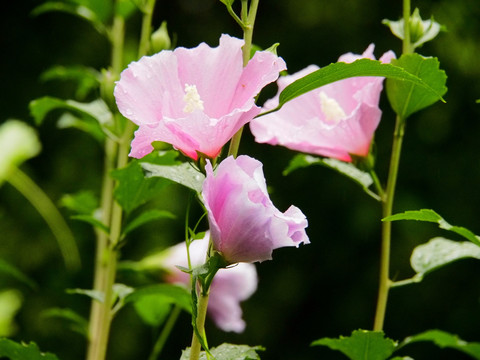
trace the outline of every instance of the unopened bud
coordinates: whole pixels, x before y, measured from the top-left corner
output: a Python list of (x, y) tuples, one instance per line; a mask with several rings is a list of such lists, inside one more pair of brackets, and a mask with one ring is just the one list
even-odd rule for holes
[(156, 31), (152, 33), (151, 38), (151, 48), (154, 54), (155, 53), (160, 52), (160, 51), (170, 49), (171, 47), (171, 40), (168, 33), (167, 28), (167, 24), (164, 20), (161, 25)]

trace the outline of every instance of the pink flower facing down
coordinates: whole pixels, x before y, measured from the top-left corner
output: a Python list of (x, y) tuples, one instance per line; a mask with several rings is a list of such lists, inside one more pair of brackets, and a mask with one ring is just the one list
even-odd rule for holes
[(247, 123), (260, 112), (260, 108), (255, 105), (254, 98), (264, 86), (278, 79), (279, 72), (286, 69), (285, 61), (268, 51), (257, 52), (247, 65), (243, 68), (242, 47), (245, 41), (222, 34), (218, 48), (212, 48), (203, 43), (193, 49), (179, 48), (173, 51), (164, 51), (149, 57), (144, 57), (137, 62), (132, 62), (122, 74), (116, 85), (114, 93), (119, 110), (126, 117), (139, 126), (131, 145), (130, 157), (140, 158), (151, 152), (153, 141), (161, 141), (169, 143), (192, 159), (197, 160), (199, 152), (213, 159), (220, 153), (221, 149), (241, 127)]
[[(302, 95), (288, 102), (278, 111), (253, 120), (250, 124), (250, 128), (257, 142), (275, 145), (281, 145), (293, 150), (334, 158), (349, 162), (353, 160), (350, 154), (363, 157), (368, 155), (371, 141), (381, 118), (381, 111), (378, 105), (383, 81), (382, 77), (355, 77), (338, 81), (319, 88)], [(279, 92), (275, 98), (266, 102), (264, 108), (268, 110), (275, 108), (278, 104), (278, 94), (288, 85), (300, 78), (319, 69), (315, 64), (310, 66), (292, 75), (281, 77), (278, 81)], [(361, 56), (350, 53), (341, 56), (338, 61), (349, 63), (361, 58), (375, 59), (373, 53), (374, 47), (372, 43)], [(396, 55), (390, 50), (381, 57), (380, 61), (387, 63)]]
[[(226, 269), (220, 269), (215, 276), (212, 282), (210, 289), (209, 305), (207, 311), (209, 315), (220, 329), (239, 333), (244, 331), (246, 325), (242, 317), (242, 310), (239, 303), (246, 300), (256, 291), (258, 282), (256, 270), (254, 264), (247, 264), (243, 263)], [(179, 270), (176, 265), (188, 267), (185, 242), (183, 242), (167, 250), (168, 256), (163, 264), (169, 272), (166, 278), (167, 282), (190, 285), (190, 279), (189, 275)], [(190, 246), (190, 255), (193, 267), (203, 264), (205, 261), (208, 245), (209, 233), (207, 232), (206, 237), (201, 240), (195, 240)]]
[(262, 165), (259, 161), (247, 156), (241, 156), (237, 158), (229, 157), (221, 162), (214, 173), (210, 162), (206, 166), (206, 178), (204, 182), (202, 194), (207, 212), (214, 249), (221, 253), (228, 263), (264, 261), (272, 258), (272, 251), (277, 248), (288, 246), (298, 246), (302, 243), (308, 244), (309, 240), (306, 234), (307, 220), (304, 214), (296, 206), (291, 206), (282, 214), (273, 204), (269, 198), (262, 169)]

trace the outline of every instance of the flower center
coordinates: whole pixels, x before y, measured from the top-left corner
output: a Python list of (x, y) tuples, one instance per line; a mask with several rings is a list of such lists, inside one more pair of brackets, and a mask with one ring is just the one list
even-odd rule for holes
[(332, 124), (338, 124), (342, 118), (347, 117), (344, 111), (339, 104), (335, 99), (328, 97), (323, 91), (319, 93), (319, 95), (321, 108), (325, 116), (325, 122)]
[(185, 106), (183, 110), (186, 113), (191, 113), (195, 110), (204, 110), (203, 102), (201, 99), (197, 89), (195, 85), (191, 85), (185, 84), (185, 94), (183, 98), (184, 102), (185, 102)]

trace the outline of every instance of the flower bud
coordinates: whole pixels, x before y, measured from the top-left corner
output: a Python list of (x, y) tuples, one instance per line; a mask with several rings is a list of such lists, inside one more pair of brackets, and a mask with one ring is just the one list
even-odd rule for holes
[(152, 33), (151, 38), (151, 48), (153, 53), (155, 53), (159, 52), (163, 50), (166, 50), (171, 48), (171, 40), (168, 34), (166, 21), (163, 21), (161, 25), (156, 31)]

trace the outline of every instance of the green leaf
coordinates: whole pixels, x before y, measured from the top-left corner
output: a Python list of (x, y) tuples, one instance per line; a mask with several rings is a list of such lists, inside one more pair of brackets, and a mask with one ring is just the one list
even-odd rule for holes
[(190, 163), (183, 163), (179, 165), (171, 166), (166, 166), (156, 165), (148, 163), (142, 162), (141, 165), (145, 171), (147, 178), (153, 178), (158, 177), (165, 178), (182, 185), (187, 187), (199, 193), (201, 192), (203, 184), (205, 177), (202, 173), (195, 169), (193, 167)]
[(41, 74), (40, 80), (45, 81), (57, 80), (68, 81), (73, 81), (77, 84), (76, 93), (76, 97), (83, 100), (91, 91), (98, 88), (100, 83), (101, 75), (99, 72), (94, 69), (82, 66), (71, 66), (67, 67), (58, 65), (52, 67)]
[(104, 293), (96, 290), (74, 288), (76, 289), (66, 289), (66, 293), (69, 294), (75, 294), (84, 295), (89, 297), (102, 303), (104, 302)]
[(409, 337), (404, 340), (400, 346), (402, 347), (406, 345), (418, 342), (427, 341), (433, 342), (436, 345), (441, 348), (450, 348), (455, 349), (469, 355), (475, 359), (480, 360), (480, 343), (476, 342), (467, 342), (461, 339), (456, 335), (451, 334), (447, 332), (439, 330), (428, 330), (428, 331)]
[(117, 0), (115, 4), (115, 12), (120, 16), (125, 19), (128, 19), (134, 12), (137, 8), (136, 4), (133, 1), (129, 0)]
[(415, 112), (425, 108), (431, 105), (440, 99), (438, 95), (442, 96), (447, 92), (446, 83), (447, 76), (444, 71), (439, 68), (439, 62), (437, 58), (426, 58), (418, 54), (415, 53), (403, 55), (398, 59), (392, 59), (391, 63), (404, 69), (420, 78), (434, 90), (433, 92), (425, 91), (425, 88), (413, 83), (409, 83), (392, 79), (388, 79), (386, 83), (387, 96), (394, 111), (403, 118), (406, 118)]
[(352, 77), (365, 76), (376, 76), (399, 80), (408, 84), (412, 83), (421, 87), (426, 93), (431, 94), (437, 99), (441, 99), (441, 94), (415, 75), (412, 74), (400, 67), (389, 64), (384, 64), (379, 61), (367, 59), (359, 59), (352, 63), (337, 62), (324, 67), (297, 80), (285, 88), (279, 95), (279, 105), (268, 113), (273, 112), (278, 110), (287, 102), (307, 92), (336, 81)]
[[(238, 345), (225, 343), (215, 348), (210, 349), (211, 354), (215, 357), (215, 360), (259, 360), (260, 358), (257, 352), (266, 350), (262, 347), (258, 346)], [(190, 348), (183, 351), (180, 360), (188, 360), (190, 357)], [(207, 360), (207, 356), (205, 352), (202, 351), (199, 360)]]
[(397, 343), (392, 340), (385, 337), (383, 331), (375, 331), (357, 330), (352, 332), (351, 336), (347, 337), (340, 336), (340, 338), (323, 338), (313, 342), (312, 345), (315, 346), (320, 345), (327, 346), (331, 349), (340, 351), (352, 360), (384, 360), (389, 358), (395, 349)]
[(470, 242), (462, 242), (454, 241), (440, 237), (437, 237), (430, 240), (428, 243), (417, 246), (412, 253), (411, 259), (410, 260), (412, 268), (419, 274), (423, 275), (433, 270), (437, 269), (457, 260), (465, 258), (473, 258), (480, 259), (480, 247)]
[[(65, 127), (76, 127), (88, 132), (99, 140), (103, 139), (103, 132), (109, 132), (108, 129), (112, 128), (114, 123), (113, 116), (108, 107), (103, 100), (99, 99), (93, 101), (89, 103), (83, 103), (72, 100), (64, 100), (47, 96), (32, 101), (29, 105), (31, 114), (34, 118), (37, 125), (41, 125), (48, 113), (57, 109), (73, 112), (77, 117), (70, 116), (62, 118), (58, 126)], [(80, 121), (87, 122), (83, 126), (77, 123)]]
[(146, 161), (150, 163), (165, 165), (164, 167), (168, 168), (168, 165), (174, 165), (180, 163), (175, 159), (179, 154), (175, 151), (168, 151), (161, 153), (155, 152), (148, 155), (141, 159), (142, 163), (138, 160), (131, 161), (126, 167), (112, 171), (111, 176), (118, 181), (118, 185), (114, 191), (115, 198), (122, 208), (128, 213), (155, 197), (171, 182), (158, 178), (146, 178), (142, 169), (143, 162)]
[(287, 167), (283, 172), (283, 175), (287, 175), (295, 170), (313, 165), (320, 165), (332, 169), (354, 181), (361, 186), (366, 193), (378, 200), (380, 198), (368, 188), (373, 184), (373, 180), (370, 174), (359, 169), (351, 163), (347, 163), (336, 159), (315, 157), (310, 155), (302, 154), (298, 154), (292, 159)]
[(81, 214), (79, 215), (75, 215), (71, 216), (71, 220), (72, 219), (88, 223), (96, 228), (101, 230), (108, 234), (110, 233), (110, 229), (103, 223), (92, 215), (85, 215)]
[(234, 0), (219, 0), (228, 7), (231, 7), (234, 2)]
[(190, 292), (183, 287), (177, 285), (167, 284), (158, 284), (156, 285), (152, 285), (136, 289), (131, 293), (126, 296), (124, 300), (124, 304), (133, 303), (141, 300), (146, 296), (161, 296), (169, 300), (173, 304), (177, 305), (184, 310), (191, 313), (191, 309)]
[(438, 214), (434, 211), (430, 209), (420, 209), (422, 210), (411, 211), (407, 211), (403, 213), (392, 215), (381, 220), (384, 221), (411, 220), (430, 222), (437, 223), (441, 229), (451, 231), (460, 235), (472, 242), (478, 246), (480, 246), (480, 242), (479, 237), (469, 230), (463, 227), (455, 226), (451, 225), (446, 221)]
[(0, 184), (9, 177), (9, 175), (13, 169), (19, 166), (27, 160), (39, 154), (41, 150), (41, 144), (38, 138), (36, 131), (31, 127), (22, 121), (10, 119), (0, 125), (0, 148), (2, 149), (2, 153), (0, 157)]
[(0, 273), (2, 273), (12, 277), (17, 280), (21, 282), (29, 287), (33, 290), (37, 289), (39, 287), (38, 286), (33, 280), (28, 277), (15, 267), (4, 260), (0, 258)]
[(0, 356), (5, 357), (11, 360), (59, 360), (54, 354), (41, 352), (36, 344), (32, 342), (28, 344), (22, 343), (18, 343), (8, 339), (4, 338), (0, 338)]
[(165, 321), (171, 311), (172, 306), (172, 299), (161, 295), (152, 294), (154, 295), (146, 295), (134, 302), (134, 307), (137, 313), (145, 324), (152, 326), (157, 327), (161, 326)]
[(90, 8), (83, 5), (75, 4), (66, 2), (54, 1), (48, 1), (38, 6), (32, 11), (32, 15), (37, 16), (44, 13), (49, 12), (63, 12), (71, 14), (79, 17), (87, 21), (101, 34), (107, 36), (108, 32), (106, 28), (95, 13)]
[(0, 292), (0, 337), (7, 336), (13, 336), (18, 328), (14, 321), (16, 315), (22, 306), (23, 298), (22, 294), (16, 289), (2, 289)]
[(74, 194), (64, 194), (60, 200), (60, 204), (65, 207), (79, 214), (88, 215), (92, 215), (96, 210), (99, 206), (99, 202), (96, 196), (90, 191), (81, 191)]
[(70, 330), (75, 332), (83, 336), (88, 340), (88, 321), (82, 316), (70, 309), (66, 308), (51, 308), (42, 312), (41, 315), (44, 318), (58, 318), (66, 321)]
[(123, 230), (122, 236), (126, 235), (135, 229), (149, 222), (163, 218), (175, 219), (176, 217), (175, 215), (168, 211), (155, 209), (151, 209), (142, 213), (127, 224)]

